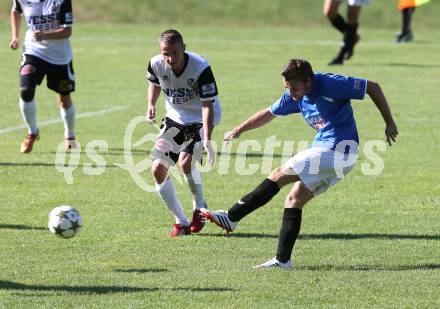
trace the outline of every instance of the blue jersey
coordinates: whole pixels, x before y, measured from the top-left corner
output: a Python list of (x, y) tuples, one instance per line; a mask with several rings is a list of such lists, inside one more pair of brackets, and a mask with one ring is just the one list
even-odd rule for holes
[(273, 115), (282, 116), (294, 113), (301, 113), (308, 124), (318, 132), (311, 146), (330, 148), (334, 150), (337, 144), (342, 141), (352, 141), (359, 142), (357, 130), (350, 99), (363, 99), (366, 92), (367, 80), (343, 76), (327, 73), (316, 73), (313, 80), (311, 92), (298, 101), (290, 96), (288, 90), (269, 108)]

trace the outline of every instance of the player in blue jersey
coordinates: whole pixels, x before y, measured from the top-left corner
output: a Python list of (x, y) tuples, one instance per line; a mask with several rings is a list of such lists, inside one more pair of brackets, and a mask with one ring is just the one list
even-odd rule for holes
[(368, 94), (380, 112), (386, 124), (385, 135), (389, 145), (397, 139), (398, 131), (386, 99), (378, 83), (369, 80), (324, 73), (314, 73), (311, 66), (306, 60), (292, 59), (287, 64), (282, 73), (286, 91), (272, 106), (259, 111), (234, 129), (225, 137), (225, 141), (229, 141), (240, 136), (244, 132), (263, 126), (278, 116), (301, 113), (308, 124), (318, 132), (310, 148), (295, 155), (282, 166), (277, 168), (254, 190), (240, 199), (229, 211), (215, 211), (201, 210), (204, 216), (228, 232), (233, 231), (240, 220), (255, 210), (269, 202), (283, 187), (289, 184), (294, 184), (285, 200), (283, 221), (281, 226), (276, 257), (256, 267), (261, 268), (280, 267), (286, 269), (291, 268), (291, 254), (300, 229), (302, 209), (306, 203), (319, 194), (325, 192), (330, 186), (334, 185), (352, 169), (357, 159), (358, 145), (359, 140), (350, 100), (355, 99), (363, 99), (366, 93)]

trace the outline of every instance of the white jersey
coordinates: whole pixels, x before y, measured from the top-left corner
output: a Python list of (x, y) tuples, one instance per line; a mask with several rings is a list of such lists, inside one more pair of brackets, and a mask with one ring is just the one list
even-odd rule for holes
[(152, 58), (148, 66), (147, 75), (147, 79), (152, 83), (160, 86), (165, 95), (166, 118), (167, 117), (180, 124), (202, 123), (202, 102), (213, 101), (214, 113), (214, 125), (219, 123), (221, 116), (221, 110), (218, 98), (217, 86), (209, 63), (203, 58), (197, 54), (192, 52), (185, 52), (185, 66), (182, 73), (177, 77), (172, 70), (166, 63), (161, 54)]
[(13, 0), (13, 9), (23, 15), (26, 19), (28, 29), (25, 38), (23, 50), (23, 54), (33, 55), (53, 64), (61, 65), (70, 63), (72, 59), (72, 52), (69, 39), (50, 40), (36, 41), (33, 36), (33, 31), (40, 31), (44, 32), (72, 26), (73, 18), (71, 0)]

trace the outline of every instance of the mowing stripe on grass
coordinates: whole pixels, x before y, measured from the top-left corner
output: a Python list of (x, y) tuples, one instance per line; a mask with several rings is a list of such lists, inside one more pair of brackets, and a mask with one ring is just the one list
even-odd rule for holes
[[(93, 112), (80, 113), (76, 115), (76, 119), (103, 115), (106, 114), (127, 109), (129, 107), (127, 106), (113, 106), (113, 107)], [(0, 129), (0, 135), (14, 131), (26, 128), (28, 127), (25, 125), (20, 125), (22, 126), (10, 127), (4, 129)], [(49, 125), (62, 122), (62, 120), (58, 118), (54, 119), (52, 119), (45, 121), (39, 123), (38, 126), (40, 127)]]

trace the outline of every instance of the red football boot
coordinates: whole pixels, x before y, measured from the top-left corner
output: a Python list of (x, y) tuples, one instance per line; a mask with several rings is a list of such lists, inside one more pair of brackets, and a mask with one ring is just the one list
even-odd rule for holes
[(200, 210), (196, 209), (198, 210), (194, 210), (193, 213), (192, 220), (190, 225), (191, 233), (196, 233), (200, 232), (203, 228), (205, 224), (205, 217), (202, 216)]
[(170, 234), (170, 237), (177, 237), (185, 235), (187, 235), (191, 234), (190, 226), (183, 226), (179, 224), (175, 224), (174, 223), (173, 228)]

